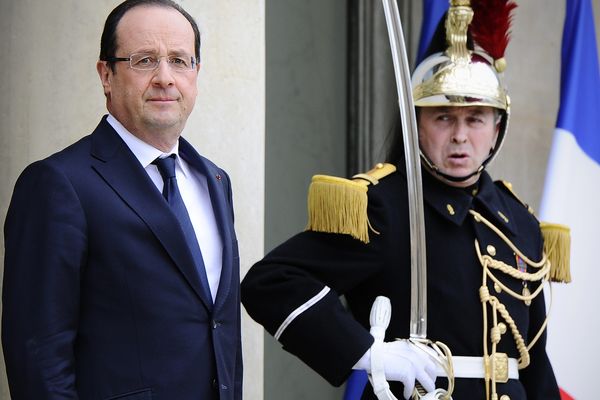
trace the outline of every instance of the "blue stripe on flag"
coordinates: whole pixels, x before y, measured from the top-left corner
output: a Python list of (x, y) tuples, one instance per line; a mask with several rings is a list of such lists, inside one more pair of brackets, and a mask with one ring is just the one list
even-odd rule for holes
[(560, 107), (557, 120), (557, 127), (573, 133), (578, 144), (586, 154), (600, 164), (600, 73), (592, 6), (590, 0), (567, 0), (565, 22), (562, 43), (562, 54)]
[(419, 44), (416, 61), (417, 65), (425, 58), (425, 53), (431, 41), (438, 24), (449, 6), (449, 0), (423, 0), (423, 20), (421, 28)]

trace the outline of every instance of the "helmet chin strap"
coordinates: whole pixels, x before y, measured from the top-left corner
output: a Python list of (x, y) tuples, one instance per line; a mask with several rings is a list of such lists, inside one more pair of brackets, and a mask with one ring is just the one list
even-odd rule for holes
[(436, 175), (448, 181), (456, 183), (464, 182), (476, 175), (480, 174), (484, 170), (486, 166), (492, 158), (494, 151), (493, 149), (489, 155), (486, 159), (476, 170), (469, 174), (465, 176), (455, 177), (442, 172), (440, 170), (421, 150), (421, 158), (425, 163), (428, 169), (429, 169)]

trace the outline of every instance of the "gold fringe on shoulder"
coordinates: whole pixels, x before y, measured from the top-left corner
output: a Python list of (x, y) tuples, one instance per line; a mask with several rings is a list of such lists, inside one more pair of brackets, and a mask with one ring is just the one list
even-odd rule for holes
[(562, 282), (567, 283), (571, 282), (570, 265), (570, 228), (565, 225), (544, 222), (540, 222), (540, 226), (544, 239), (544, 249), (551, 264), (550, 279), (554, 282)]
[(308, 224), (306, 229), (321, 232), (330, 232), (348, 234), (365, 243), (369, 243), (367, 207), (367, 185), (346, 179), (322, 175), (315, 175), (312, 179), (308, 196)]
[(347, 234), (365, 243), (369, 243), (369, 229), (373, 230), (370, 225), (367, 213), (368, 200), (367, 193), (369, 184), (377, 185), (380, 179), (394, 172), (396, 168), (390, 164), (377, 164), (373, 169), (364, 174), (355, 175), (353, 180), (324, 175), (315, 175), (312, 179), (308, 195), (308, 223), (306, 229), (319, 232)]

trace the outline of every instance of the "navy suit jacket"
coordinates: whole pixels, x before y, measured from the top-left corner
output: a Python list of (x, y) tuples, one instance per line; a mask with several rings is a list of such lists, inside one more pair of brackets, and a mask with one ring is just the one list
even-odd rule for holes
[(239, 254), (233, 224), (232, 197), (228, 175), (196, 152), (188, 142), (180, 138), (180, 156), (207, 178), (212, 203), (223, 245), (223, 262), (220, 282), (215, 302), (204, 297), (191, 255), (175, 216), (137, 159), (104, 117), (93, 133), (60, 152), (27, 167), (17, 181), (5, 223), (5, 265), (3, 295), (2, 340), (12, 400), (75, 399), (164, 400), (241, 399), (242, 376), (239, 285)]

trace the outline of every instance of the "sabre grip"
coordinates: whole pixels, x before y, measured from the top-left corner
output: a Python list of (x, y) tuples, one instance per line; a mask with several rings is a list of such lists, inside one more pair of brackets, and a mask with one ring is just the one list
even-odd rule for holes
[(370, 333), (374, 338), (374, 342), (371, 348), (371, 364), (370, 379), (375, 394), (378, 400), (398, 400), (391, 392), (385, 375), (383, 347), (386, 329), (389, 325), (391, 317), (391, 304), (389, 298), (382, 296), (378, 296), (373, 303), (370, 314)]
[(371, 324), (370, 332), (376, 341), (384, 342), (383, 341), (385, 337), (385, 332), (389, 325), (391, 318), (391, 303), (388, 297), (378, 296), (373, 303), (370, 314), (370, 326)]

